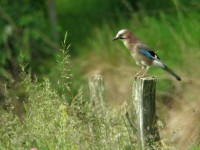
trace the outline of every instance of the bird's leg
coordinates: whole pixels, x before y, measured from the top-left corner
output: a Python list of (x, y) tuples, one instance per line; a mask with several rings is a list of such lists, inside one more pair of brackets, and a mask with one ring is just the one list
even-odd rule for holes
[(148, 65), (145, 69), (145, 70), (140, 76), (140, 77), (144, 77), (147, 72), (148, 71), (150, 67)]
[(143, 71), (145, 68), (143, 65), (142, 68), (139, 72), (136, 73), (135, 78), (136, 79), (139, 75), (140, 77), (140, 75)]

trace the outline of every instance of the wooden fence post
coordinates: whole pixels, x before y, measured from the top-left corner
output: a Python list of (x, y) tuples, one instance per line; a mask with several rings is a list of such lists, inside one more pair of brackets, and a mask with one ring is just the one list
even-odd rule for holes
[(160, 138), (158, 130), (156, 126), (156, 118), (157, 120), (156, 113), (155, 95), (156, 89), (156, 79), (153, 77), (143, 77), (145, 78), (140, 78), (136, 79), (133, 85), (133, 101), (136, 112), (137, 117), (137, 125), (139, 136), (141, 147), (142, 150), (151, 149), (158, 149), (162, 148), (160, 146), (159, 140), (160, 142)]
[(100, 106), (105, 106), (106, 102), (105, 101), (105, 92), (104, 83), (103, 76), (99, 75), (92, 75), (94, 76), (90, 76), (89, 79), (89, 85), (90, 95), (90, 99), (93, 105), (96, 106), (97, 106), (97, 104)]

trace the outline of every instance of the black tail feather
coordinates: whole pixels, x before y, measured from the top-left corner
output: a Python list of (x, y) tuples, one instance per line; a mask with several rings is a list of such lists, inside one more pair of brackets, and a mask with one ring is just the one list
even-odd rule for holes
[(173, 76), (179, 81), (181, 81), (181, 78), (170, 69), (166, 66), (164, 66), (163, 69)]

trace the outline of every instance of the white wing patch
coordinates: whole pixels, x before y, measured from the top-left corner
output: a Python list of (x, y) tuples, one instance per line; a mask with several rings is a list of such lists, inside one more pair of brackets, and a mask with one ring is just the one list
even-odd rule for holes
[[(153, 66), (162, 67), (163, 69), (164, 65), (161, 61), (155, 59), (154, 61), (153, 59), (153, 64), (152, 62)], [(155, 56), (155, 58), (156, 58), (156, 57)]]
[(154, 58), (159, 59), (157, 55), (155, 54)]

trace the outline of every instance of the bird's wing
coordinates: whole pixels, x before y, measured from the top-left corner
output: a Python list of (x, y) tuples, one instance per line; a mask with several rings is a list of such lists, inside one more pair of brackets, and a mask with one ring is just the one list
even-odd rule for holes
[(160, 60), (160, 59), (156, 54), (156, 53), (150, 50), (144, 49), (145, 48), (140, 48), (139, 51), (140, 53), (151, 59), (155, 59)]

